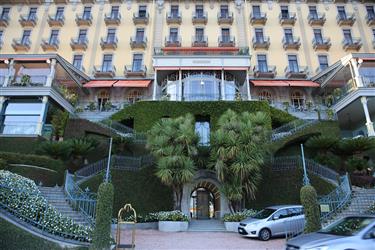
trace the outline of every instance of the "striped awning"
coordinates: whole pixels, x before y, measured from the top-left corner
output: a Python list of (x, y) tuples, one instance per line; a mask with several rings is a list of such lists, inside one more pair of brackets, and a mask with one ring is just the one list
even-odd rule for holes
[(319, 84), (312, 81), (306, 80), (250, 80), (250, 81), (254, 86), (273, 87), (317, 87), (321, 86)]
[(112, 87), (113, 85), (116, 81), (117, 80), (93, 80), (88, 82), (82, 87), (89, 88), (106, 87)]

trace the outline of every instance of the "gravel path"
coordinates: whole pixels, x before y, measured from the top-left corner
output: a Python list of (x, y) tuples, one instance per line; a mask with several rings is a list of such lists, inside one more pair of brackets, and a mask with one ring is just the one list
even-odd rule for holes
[[(198, 249), (213, 250), (246, 249), (246, 250), (275, 249), (284, 249), (285, 245), (285, 239), (275, 239), (265, 242), (255, 239), (245, 238), (235, 233), (221, 232), (190, 232), (168, 233), (162, 232), (155, 230), (137, 230), (136, 235), (136, 249), (171, 250), (189, 249), (194, 250)], [(122, 231), (122, 243), (130, 243), (130, 231)]]

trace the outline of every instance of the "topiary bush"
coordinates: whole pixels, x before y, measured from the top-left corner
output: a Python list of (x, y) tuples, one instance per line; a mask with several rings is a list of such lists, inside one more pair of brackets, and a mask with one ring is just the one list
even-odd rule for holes
[(319, 206), (317, 198), (317, 193), (314, 187), (310, 185), (306, 185), (301, 188), (300, 193), (301, 204), (303, 204), (306, 222), (304, 232), (307, 233), (315, 232), (321, 229), (320, 217), (320, 213)]
[(112, 183), (103, 183), (99, 186), (98, 193), (98, 197), (96, 211), (96, 222), (94, 231), (91, 249), (96, 249), (94, 250), (103, 249), (109, 249), (111, 242), (111, 226), (113, 205), (114, 195), (114, 189)]

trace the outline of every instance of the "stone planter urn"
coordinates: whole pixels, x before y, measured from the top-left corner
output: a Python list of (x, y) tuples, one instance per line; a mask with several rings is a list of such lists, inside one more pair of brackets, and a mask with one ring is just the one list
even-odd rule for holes
[(158, 224), (159, 231), (166, 232), (176, 232), (187, 231), (188, 227), (188, 221), (159, 221)]
[(238, 227), (240, 222), (224, 222), (225, 227), (227, 231), (234, 232), (238, 232)]

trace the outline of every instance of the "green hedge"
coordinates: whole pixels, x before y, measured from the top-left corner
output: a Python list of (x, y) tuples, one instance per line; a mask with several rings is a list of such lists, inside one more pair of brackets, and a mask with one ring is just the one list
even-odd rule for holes
[(142, 101), (123, 109), (112, 116), (112, 119), (120, 122), (127, 119), (134, 119), (134, 129), (137, 131), (144, 132), (149, 130), (155, 122), (164, 117), (169, 117), (173, 118), (190, 113), (196, 116), (210, 116), (210, 121), (212, 125), (212, 129), (216, 129), (216, 125), (219, 118), (223, 113), (229, 109), (231, 109), (236, 112), (242, 112), (246, 111), (251, 112), (262, 111), (270, 114), (270, 108), (267, 102), (263, 101), (207, 101), (187, 102), (165, 101)]
[(310, 233), (315, 232), (321, 229), (320, 217), (320, 213), (317, 195), (317, 193), (314, 187), (310, 185), (305, 185), (307, 186), (302, 187), (300, 193), (301, 204), (303, 205), (306, 219), (306, 223), (304, 231), (306, 233)]
[(279, 127), (296, 119), (298, 119), (297, 118), (286, 112), (275, 108), (274, 107), (270, 107), (271, 116), (272, 120), (272, 128), (274, 129)]
[(29, 154), (33, 154), (38, 147), (39, 144), (46, 140), (42, 137), (0, 137), (0, 151), (7, 152), (13, 152)]

